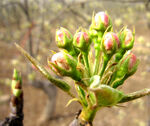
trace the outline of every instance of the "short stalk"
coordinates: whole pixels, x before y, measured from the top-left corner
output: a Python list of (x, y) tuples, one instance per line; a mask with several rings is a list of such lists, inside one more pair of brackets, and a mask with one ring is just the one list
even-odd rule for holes
[(100, 61), (100, 50), (98, 49), (96, 50), (95, 51), (95, 56), (94, 69), (94, 75), (96, 75), (98, 73)]
[(88, 73), (89, 78), (90, 76), (90, 70), (88, 58), (88, 52), (84, 52), (82, 53), (85, 67)]
[(92, 124), (92, 123), (97, 111), (97, 109), (93, 109), (89, 107), (85, 108), (83, 108), (80, 115), (79, 114), (79, 118), (81, 122), (81, 124), (85, 125), (83, 124), (87, 123)]
[(102, 77), (105, 69), (110, 58), (105, 56), (103, 59), (105, 59), (103, 61), (102, 68), (99, 75), (101, 76), (99, 77)]

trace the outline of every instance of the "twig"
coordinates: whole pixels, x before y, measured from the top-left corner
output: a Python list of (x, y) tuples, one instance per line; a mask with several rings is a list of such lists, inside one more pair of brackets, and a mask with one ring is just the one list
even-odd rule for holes
[(0, 96), (0, 105), (6, 103), (8, 103), (10, 99), (10, 96), (8, 95), (2, 95), (4, 96)]
[(119, 103), (122, 103), (134, 100), (136, 99), (150, 94), (150, 89), (145, 89), (135, 92), (131, 93), (127, 95), (123, 98), (121, 100)]
[(11, 88), (12, 86), (11, 90), (12, 94), (11, 93), (10, 107), (11, 111), (9, 117), (5, 118), (5, 120), (1, 122), (0, 121), (0, 126), (23, 126), (23, 116), (24, 118), (23, 109), (23, 95), (22, 86), (22, 82), (21, 78), (16, 70), (14, 70), (13, 80), (12, 83)]

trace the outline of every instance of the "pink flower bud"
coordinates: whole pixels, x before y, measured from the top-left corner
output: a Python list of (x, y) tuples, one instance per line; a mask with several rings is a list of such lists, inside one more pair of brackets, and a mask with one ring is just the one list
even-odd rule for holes
[(72, 38), (73, 40), (71, 33), (66, 29), (61, 27), (61, 28), (56, 31), (56, 39), (58, 47), (62, 48), (66, 48), (65, 49), (69, 47), (70, 47), (70, 46), (72, 42)]
[(127, 45), (130, 43), (133, 38), (133, 34), (131, 30), (127, 29), (126, 28), (126, 32), (125, 43)]
[(109, 17), (107, 13), (103, 12), (98, 12), (94, 17), (93, 15), (92, 21), (92, 25), (91, 23), (90, 29), (93, 29), (98, 30), (104, 32), (109, 26), (108, 32), (112, 26), (111, 19)]
[(139, 61), (134, 54), (130, 51), (128, 51), (124, 56), (121, 61), (120, 64), (120, 66), (121, 64), (120, 69), (122, 65), (126, 70), (123, 71), (128, 71), (127, 74), (131, 74), (135, 72), (139, 63)]
[(98, 25), (100, 22), (100, 18), (101, 20), (101, 24), (102, 22), (105, 26), (106, 27), (107, 27), (109, 23), (109, 19), (108, 15), (104, 12), (98, 12), (95, 16), (95, 25)]
[(57, 74), (63, 76), (69, 76), (75, 80), (81, 80), (81, 76), (82, 76), (80, 72), (76, 69), (77, 65), (77, 61), (70, 55), (65, 52), (60, 52), (55, 54), (54, 54), (51, 59), (52, 60), (48, 60), (48, 64), (51, 70), (55, 72)]
[(61, 52), (54, 54), (51, 59), (51, 62), (60, 67), (63, 69), (68, 70), (70, 69), (70, 67), (67, 62), (65, 58), (63, 53)]
[(112, 78), (112, 82), (111, 83), (113, 82), (113, 87), (116, 88), (121, 85), (122, 85), (125, 80), (136, 72), (137, 69), (139, 64), (139, 61), (133, 53), (129, 50), (130, 51), (127, 51), (119, 62), (117, 66), (117, 68), (115, 72), (115, 73)]
[(137, 60), (136, 56), (132, 53), (130, 53), (130, 58), (128, 68), (130, 70), (134, 67), (137, 62)]
[[(61, 29), (60, 29), (56, 32), (56, 34), (58, 36), (58, 41), (60, 41), (60, 42), (64, 43), (63, 38), (64, 38), (64, 34), (65, 34), (68, 38), (70, 38), (70, 36), (67, 31), (64, 30), (63, 32)], [(64, 32), (64, 33), (63, 33)]]
[(103, 43), (104, 45), (105, 50), (108, 51), (113, 49), (117, 49), (118, 48), (120, 44), (118, 36), (114, 33), (113, 32), (109, 32), (105, 34), (104, 37)]
[(80, 32), (78, 33), (77, 34), (77, 38), (76, 39), (78, 40), (76, 40), (78, 44), (79, 44), (81, 40), (81, 36), (83, 36), (84, 39), (87, 44), (89, 40), (89, 37), (87, 33), (85, 32)]
[(87, 31), (86, 33), (86, 30), (82, 29), (81, 31), (76, 33), (74, 36), (73, 45), (79, 49), (83, 51), (87, 51), (89, 47), (90, 43), (91, 45), (91, 40), (89, 35)]
[(63, 36), (64, 36), (62, 31), (60, 30), (59, 29), (56, 33), (56, 34), (58, 37), (58, 41), (59, 41), (63, 43)]
[(132, 48), (134, 44), (134, 33), (130, 30), (126, 28), (124, 30), (119, 33), (119, 37), (121, 44), (121, 48), (126, 49), (124, 50), (128, 50)]

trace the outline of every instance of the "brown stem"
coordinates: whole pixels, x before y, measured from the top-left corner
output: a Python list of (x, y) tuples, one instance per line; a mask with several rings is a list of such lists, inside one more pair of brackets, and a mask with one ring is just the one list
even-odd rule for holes
[(23, 116), (24, 118), (23, 109), (23, 95), (22, 86), (21, 88), (20, 84), (19, 84), (15, 86), (15, 89), (18, 89), (22, 91), (20, 95), (19, 96), (15, 96), (13, 93), (13, 90), (12, 93), (10, 103), (10, 107), (11, 111), (9, 117), (5, 118), (5, 120), (1, 122), (0, 121), (0, 126), (23, 126)]

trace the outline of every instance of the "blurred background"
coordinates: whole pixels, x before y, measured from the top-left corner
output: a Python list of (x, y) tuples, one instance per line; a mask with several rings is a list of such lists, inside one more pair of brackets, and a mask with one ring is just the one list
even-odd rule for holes
[[(53, 86), (48, 86), (49, 84), (29, 63), (15, 48), (14, 43), (15, 42), (22, 46), (25, 49), (34, 57), (46, 66), (47, 62), (47, 57), (52, 55), (51, 50), (58, 51), (55, 41), (55, 30), (61, 26), (67, 28), (73, 35), (77, 28), (81, 26), (88, 28), (91, 22), (92, 12), (107, 11), (112, 19), (114, 30), (116, 33), (124, 26), (128, 26), (128, 28), (133, 29), (135, 28), (135, 45), (133, 51), (141, 61), (139, 68), (135, 75), (134, 75), (127, 80), (121, 90), (127, 93), (146, 88), (150, 88), (150, 0), (0, 0), (0, 120), (3, 120), (9, 113), (10, 86), (11, 82), (13, 68), (17, 68), (22, 74), (23, 79), (24, 101), (24, 126), (67, 126), (73, 119), (76, 113), (81, 107), (76, 103), (72, 103), (69, 107), (65, 107), (70, 97), (63, 92)], [(105, 108), (98, 112), (94, 122), (94, 126), (150, 126), (150, 99), (147, 95), (146, 97), (125, 104), (121, 107)], [(65, 81), (72, 81), (67, 78), (63, 78)]]

